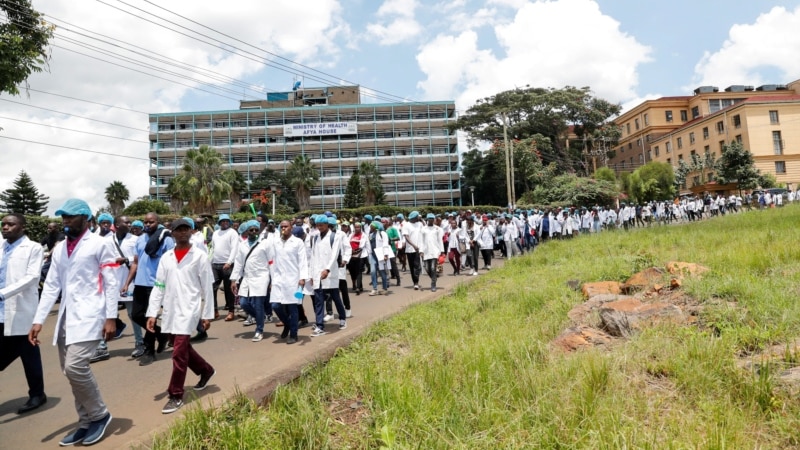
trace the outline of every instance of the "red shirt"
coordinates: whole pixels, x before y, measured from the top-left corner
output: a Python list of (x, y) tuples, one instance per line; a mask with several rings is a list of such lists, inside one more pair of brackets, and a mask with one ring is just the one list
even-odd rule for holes
[(179, 264), (189, 251), (191, 247), (186, 247), (188, 248), (182, 249), (175, 248), (174, 251), (178, 262)]

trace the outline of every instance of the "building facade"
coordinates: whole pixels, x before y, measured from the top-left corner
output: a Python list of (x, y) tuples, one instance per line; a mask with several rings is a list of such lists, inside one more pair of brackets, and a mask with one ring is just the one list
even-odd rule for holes
[[(361, 104), (359, 86), (336, 86), (267, 94), (267, 100), (241, 102), (238, 110), (150, 114), (150, 197), (170, 202), (166, 190), (169, 182), (181, 169), (186, 151), (204, 144), (215, 148), (227, 160), (227, 166), (241, 173), (248, 182), (255, 179), (266, 167), (283, 173), (297, 155), (306, 155), (319, 171), (320, 179), (311, 192), (311, 208), (340, 208), (348, 180), (360, 164), (366, 161), (374, 163), (382, 175), (386, 203), (401, 206), (434, 205), (461, 205), (459, 154), (456, 133), (447, 128), (456, 118), (455, 104), (451, 101)], [(224, 204), (220, 210), (238, 210), (238, 205)]]
[[(707, 86), (696, 88), (693, 96), (667, 97), (646, 101), (625, 113), (615, 121), (622, 130), (622, 136), (607, 164), (617, 173), (630, 172), (650, 161), (666, 162), (677, 169), (682, 161), (690, 165), (695, 157), (706, 161), (708, 154), (713, 161), (722, 155), (722, 146), (736, 140), (754, 155), (755, 165), (761, 172), (774, 174), (779, 183), (786, 183), (796, 188), (800, 182), (800, 79), (786, 85), (766, 85), (756, 88), (749, 86), (731, 86), (720, 92), (717, 87)], [(685, 189), (714, 181), (713, 170), (690, 172)]]

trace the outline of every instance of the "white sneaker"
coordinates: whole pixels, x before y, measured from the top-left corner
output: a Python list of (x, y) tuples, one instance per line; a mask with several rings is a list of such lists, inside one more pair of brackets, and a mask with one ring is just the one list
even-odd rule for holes
[(345, 317), (347, 318), (351, 318), (352, 317), (352, 313), (350, 309), (348, 309), (347, 308), (346, 313)]
[(316, 337), (321, 336), (327, 334), (323, 329), (317, 328), (311, 333), (311, 337)]
[(420, 288), (420, 286), (418, 285), (414, 285), (413, 289), (415, 290), (419, 290)]
[(474, 271), (470, 274), (473, 276), (477, 276), (479, 274), (475, 271)]
[(252, 337), (252, 342), (260, 342), (263, 338), (263, 337), (262, 333), (255, 333), (253, 339)]
[(251, 317), (253, 316), (248, 316), (246, 320), (243, 322), (243, 326), (251, 326), (256, 324), (255, 318)]
[(369, 296), (374, 296), (378, 295), (378, 291), (376, 290), (372, 290), (369, 294)]
[(339, 323), (339, 329), (342, 330), (347, 328), (347, 324), (345, 320), (340, 320)]
[(331, 322), (329, 321), (333, 320), (334, 316), (330, 314), (328, 314), (324, 316), (323, 321), (326, 322)]

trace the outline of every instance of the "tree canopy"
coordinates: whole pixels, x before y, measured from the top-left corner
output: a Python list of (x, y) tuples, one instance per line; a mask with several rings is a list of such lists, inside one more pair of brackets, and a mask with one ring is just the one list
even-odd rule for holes
[(311, 190), (317, 183), (320, 177), (318, 169), (312, 165), (310, 158), (305, 155), (297, 155), (288, 167), (285, 176), (286, 187), (294, 191), (298, 204), (299, 209), (304, 211), (310, 209), (310, 200)]
[(122, 215), (135, 216), (142, 216), (150, 212), (154, 212), (158, 214), (166, 214), (170, 213), (170, 208), (167, 204), (160, 200), (154, 199), (150, 199), (146, 197), (142, 197), (142, 198), (135, 200), (122, 211)]
[(29, 176), (23, 169), (13, 183), (13, 187), (6, 190), (0, 193), (0, 211), (8, 213), (17, 213), (38, 216), (44, 213), (47, 207), (50, 198), (40, 193)]
[(641, 166), (628, 177), (626, 181), (626, 192), (632, 201), (640, 203), (658, 200), (668, 200), (674, 198), (675, 191), (673, 170), (670, 164), (654, 161)]
[(34, 10), (29, 0), (0, 0), (0, 8), (5, 14), (7, 20), (0, 23), (0, 93), (4, 92), (14, 95), (19, 95), (18, 85), (25, 82), (32, 73), (41, 71), (45, 68), (50, 57), (48, 51), (48, 43), (53, 36), (54, 26), (46, 22), (41, 14)]
[(110, 212), (115, 217), (117, 217), (125, 207), (125, 202), (129, 199), (130, 195), (126, 186), (120, 181), (113, 181), (105, 190), (105, 198), (108, 203)]
[(751, 152), (744, 148), (742, 144), (736, 141), (732, 141), (731, 143), (723, 146), (722, 154), (716, 166), (716, 177), (718, 182), (722, 184), (734, 183), (738, 184), (739, 189), (754, 189), (759, 185), (760, 179), (760, 171), (755, 167), (754, 158)]
[(188, 211), (192, 213), (204, 213), (215, 214), (218, 206), (223, 200), (230, 198), (232, 188), (224, 176), (222, 166), (223, 162), (222, 155), (213, 148), (207, 145), (202, 145), (198, 148), (188, 150), (184, 160), (184, 165), (180, 173), (174, 177), (172, 187), (170, 191), (170, 196), (188, 202)]
[(357, 168), (348, 181), (343, 200), (343, 204), (345, 208), (358, 208), (364, 205), (365, 200), (363, 188), (361, 184), (361, 177)]

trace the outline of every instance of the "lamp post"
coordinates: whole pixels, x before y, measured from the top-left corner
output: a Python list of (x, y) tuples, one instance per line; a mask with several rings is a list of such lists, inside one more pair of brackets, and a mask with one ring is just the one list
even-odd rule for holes
[(469, 186), (469, 188), (471, 195), (471, 203), (474, 208), (475, 204), (474, 197), (475, 186), (473, 185), (471, 186)]
[(278, 188), (276, 184), (271, 184), (270, 187), (272, 196), (271, 200), (272, 206), (272, 216), (275, 216), (276, 210), (275, 204), (276, 200), (276, 194), (277, 188)]

